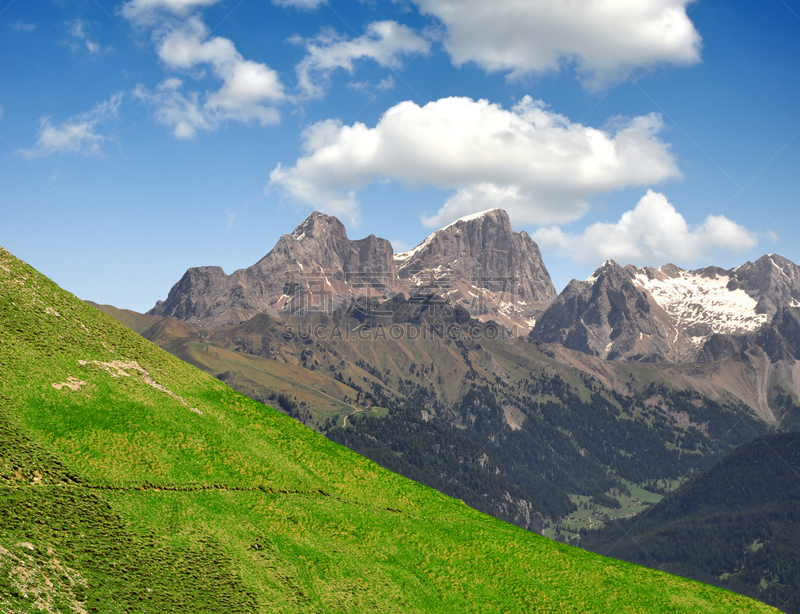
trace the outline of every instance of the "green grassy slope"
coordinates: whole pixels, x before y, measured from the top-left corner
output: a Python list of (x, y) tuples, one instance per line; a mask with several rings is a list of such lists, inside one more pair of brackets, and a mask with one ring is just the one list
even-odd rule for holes
[[(221, 379), (231, 387), (261, 402), (275, 403), (302, 422), (392, 470), (439, 488), (443, 480), (426, 478), (432, 465), (442, 466), (442, 458), (426, 441), (438, 438), (438, 429), (456, 427), (460, 436), (478, 444), (499, 469), (499, 477), (522, 488), (522, 496), (545, 515), (557, 520), (572, 511), (569, 495), (598, 496), (615, 488), (625, 490), (619, 478), (638, 484), (659, 480), (678, 480), (712, 464), (714, 458), (769, 429), (748, 408), (737, 402), (719, 403), (682, 389), (647, 385), (648, 379), (637, 364), (636, 388), (601, 384), (614, 379), (607, 373), (597, 373), (599, 380), (548, 356), (528, 342), (510, 339), (456, 340), (414, 336), (381, 337), (377, 326), (365, 336), (286, 335), (284, 330), (307, 331), (317, 326), (346, 329), (357, 325), (340, 314), (277, 319), (263, 313), (238, 326), (199, 330), (174, 320), (162, 320), (141, 334), (162, 348)], [(394, 410), (424, 409), (438, 421), (388, 426), (359, 423), (360, 434), (338, 432), (335, 426), (351, 428), (368, 413), (360, 410), (375, 406)], [(460, 454), (439, 476), (446, 482), (476, 483), (464, 472)], [(474, 496), (462, 496), (457, 489), (447, 488), (446, 493), (475, 503), (503, 485), (498, 482), (486, 489), (469, 488)], [(476, 507), (508, 520), (501, 500)], [(111, 309), (110, 314), (127, 324), (125, 314)], [(397, 434), (410, 433), (401, 446)]]
[(774, 610), (733, 593), (561, 545), (485, 516), (454, 500), (387, 471), (283, 415), (238, 394), (219, 381), (180, 361), (72, 296), (0, 248), (0, 611), (174, 612), (769, 612)]
[(218, 331), (197, 328), (177, 320), (145, 315), (107, 305), (100, 305), (86, 301), (90, 304), (174, 355), (217, 377), (231, 387), (256, 400), (269, 401), (282, 394), (308, 410), (308, 414), (303, 416), (305, 423), (321, 425), (328, 419), (337, 420), (364, 407), (353, 404), (357, 394), (356, 390), (335, 379), (330, 371), (312, 371), (299, 365), (270, 359), (243, 351), (239, 347), (227, 348), (227, 339), (217, 342)]

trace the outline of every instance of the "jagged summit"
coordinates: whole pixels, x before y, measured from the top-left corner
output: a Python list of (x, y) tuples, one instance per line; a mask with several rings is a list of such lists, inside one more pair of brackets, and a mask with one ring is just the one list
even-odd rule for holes
[(560, 343), (565, 346), (591, 355), (609, 359), (624, 358), (649, 362), (659, 362), (677, 357), (665, 340), (673, 337), (668, 314), (636, 283), (629, 267), (622, 267), (612, 260), (607, 260), (587, 281), (572, 280), (540, 318), (531, 334), (531, 340)]
[(685, 270), (671, 263), (656, 268), (627, 266), (621, 267), (610, 259), (597, 269), (587, 281), (572, 281), (543, 315), (530, 337), (536, 340), (561, 343), (566, 346), (601, 358), (671, 362), (715, 360), (723, 352), (739, 351), (758, 345), (771, 356), (793, 355), (785, 342), (785, 334), (779, 331), (763, 332), (772, 327), (787, 327), (798, 318), (794, 310), (800, 307), (800, 267), (778, 255), (770, 254), (729, 270), (712, 266), (695, 270)]
[(488, 210), (468, 215), (458, 219), (428, 235), (420, 244), (411, 250), (395, 254), (394, 259), (400, 262), (408, 260), (434, 242), (436, 237), (440, 234), (457, 225), (473, 223), (480, 221), (482, 222), (484, 218), (490, 218), (491, 222), (507, 225), (510, 230), (510, 221), (506, 212), (499, 208), (493, 208)]
[(180, 281), (172, 288), (166, 301), (160, 302), (148, 313), (152, 315), (166, 316), (210, 326), (238, 324), (260, 313), (276, 313), (294, 307), (312, 287), (317, 289), (323, 303), (314, 306), (321, 309), (330, 308), (335, 301), (344, 301), (348, 294), (348, 278), (358, 275), (360, 284), (385, 286), (385, 278), (397, 275), (390, 243), (373, 235), (354, 241), (348, 239), (344, 225), (336, 217), (314, 212), (291, 233), (281, 236), (274, 248), (254, 265), (227, 275), (218, 267), (201, 267), (189, 269)]
[[(425, 271), (450, 271), (456, 279), (498, 293), (509, 293), (504, 299), (493, 297), (493, 302), (503, 310), (516, 310), (530, 318), (545, 308), (556, 296), (555, 288), (544, 265), (537, 245), (526, 232), (517, 233), (512, 230), (508, 215), (503, 209), (495, 208), (462, 218), (431, 234), (414, 249), (394, 256), (398, 266), (398, 274), (401, 279), (413, 279)], [(459, 300), (470, 302), (470, 297), (475, 295), (474, 288), (455, 288), (462, 291)]]
[(462, 222), (468, 222), (480, 219), (488, 215), (500, 214), (508, 217), (506, 213), (502, 208), (496, 207), (464, 216), (452, 222), (443, 228), (444, 229)]
[(283, 235), (271, 251), (253, 266), (227, 275), (218, 267), (191, 268), (172, 289), (167, 300), (156, 304), (149, 314), (172, 317), (206, 325), (221, 325), (238, 323), (263, 312), (275, 314), (292, 308), (315, 287), (333, 307), (350, 300), (353, 295), (368, 292), (372, 297), (387, 299), (399, 293), (409, 297), (424, 291), (445, 294), (452, 304), (459, 304), (477, 318), (498, 320), (506, 325), (521, 327), (520, 333), (526, 332), (556, 294), (536, 243), (525, 233), (513, 232), (507, 213), (501, 209), (493, 209), (463, 218), (433, 233), (412, 251), (395, 255), (389, 242), (373, 235), (355, 241), (348, 239), (345, 226), (335, 217), (315, 211), (290, 234)]
[(320, 212), (315, 211), (310, 215), (289, 235), (294, 240), (301, 241), (307, 238), (314, 238), (326, 233), (331, 233), (340, 236), (346, 237), (346, 230), (344, 226), (336, 217), (330, 216)]
[[(584, 281), (589, 282), (593, 282), (597, 280), (602, 274), (607, 272), (622, 268), (612, 259), (607, 259), (601, 266), (597, 268), (587, 280)], [(578, 281), (577, 279), (572, 281)]]

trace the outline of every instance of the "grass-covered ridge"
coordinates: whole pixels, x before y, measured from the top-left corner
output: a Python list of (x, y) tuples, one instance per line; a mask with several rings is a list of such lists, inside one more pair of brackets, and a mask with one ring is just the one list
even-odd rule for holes
[(729, 592), (564, 546), (485, 516), (460, 503), (390, 472), (315, 433), (290, 418), (234, 392), (219, 381), (180, 361), (66, 292), (0, 248), (0, 612), (294, 612), (769, 612), (773, 609)]

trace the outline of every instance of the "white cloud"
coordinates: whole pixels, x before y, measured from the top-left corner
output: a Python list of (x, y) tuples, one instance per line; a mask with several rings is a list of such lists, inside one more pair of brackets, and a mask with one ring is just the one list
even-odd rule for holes
[[(88, 27), (86, 23), (80, 19), (77, 19), (68, 30), (68, 33), (75, 38), (82, 40), (88, 52), (93, 55), (99, 53), (100, 49), (100, 45), (90, 39), (87, 31)], [(73, 47), (73, 51), (77, 51), (77, 47)]]
[(292, 7), (304, 10), (312, 10), (323, 4), (327, 4), (327, 0), (273, 0), (273, 4), (280, 6), (285, 6)]
[(92, 155), (100, 153), (100, 147), (107, 137), (97, 132), (97, 125), (105, 121), (118, 117), (123, 95), (117, 93), (88, 112), (73, 117), (58, 125), (53, 125), (49, 116), (40, 117), (40, 128), (37, 142), (31, 150), (25, 150), (20, 153), (28, 157), (40, 157), (56, 153), (77, 153), (83, 155)]
[(328, 82), (330, 74), (337, 69), (343, 69), (352, 74), (354, 69), (354, 61), (362, 59), (372, 59), (382, 66), (390, 68), (400, 68), (400, 56), (416, 53), (421, 54), (428, 54), (430, 50), (429, 43), (410, 28), (391, 20), (368, 23), (366, 30), (366, 34), (355, 39), (347, 40), (333, 31), (327, 31), (316, 37), (306, 41), (307, 55), (296, 67), (299, 85), (307, 97), (321, 97), (324, 92), (324, 85)]
[(153, 94), (140, 85), (136, 94), (156, 106), (156, 118), (160, 123), (175, 126), (175, 135), (181, 138), (191, 138), (200, 130), (213, 130), (217, 122), (232, 121), (247, 123), (255, 121), (264, 126), (280, 122), (279, 112), (271, 105), (286, 98), (284, 88), (277, 73), (265, 64), (244, 59), (231, 40), (221, 37), (209, 37), (209, 29), (196, 15), (178, 24), (165, 22), (156, 32), (158, 56), (173, 71), (200, 69), (199, 76), (204, 76), (203, 67), (208, 66), (213, 76), (223, 82), (217, 91), (207, 92), (203, 98), (198, 92), (181, 93), (177, 91), (184, 83), (178, 79), (169, 79)]
[(390, 75), (374, 84), (368, 81), (354, 82), (349, 83), (348, 87), (358, 91), (374, 95), (378, 95), (384, 91), (394, 89), (395, 83), (393, 76)]
[(758, 244), (757, 235), (724, 216), (709, 215), (701, 225), (692, 228), (663, 194), (649, 190), (633, 209), (624, 213), (616, 223), (594, 223), (579, 234), (564, 233), (559, 227), (541, 228), (533, 232), (533, 237), (543, 249), (553, 250), (561, 256), (589, 264), (601, 262), (609, 258), (621, 263), (644, 264), (656, 265), (671, 261), (692, 262), (716, 255), (720, 252), (737, 253), (747, 252)]
[(510, 72), (511, 76), (557, 70), (572, 64), (586, 85), (593, 88), (602, 87), (635, 67), (645, 68), (663, 64), (689, 65), (700, 61), (701, 38), (686, 13), (686, 6), (695, 0), (577, 0), (565, 1), (498, 0), (475, 2), (468, 0), (413, 0), (423, 14), (437, 17), (446, 27), (445, 46), (456, 66), (473, 61), (489, 72)]
[(410, 186), (432, 186), (456, 192), (435, 215), (422, 219), (427, 226), (441, 226), (468, 214), (499, 206), (505, 208), (516, 223), (552, 224), (578, 219), (588, 210), (590, 199), (597, 194), (635, 185), (648, 185), (681, 176), (668, 145), (656, 136), (664, 126), (658, 114), (617, 120), (614, 133), (581, 125), (548, 110), (545, 103), (526, 97), (509, 111), (485, 100), (474, 101), (468, 98), (444, 98), (421, 107), (407, 100), (389, 109), (373, 129), (359, 122), (347, 127), (334, 119), (311, 125), (303, 134), (306, 155), (289, 168), (278, 165), (271, 174), (271, 182), (282, 187), (295, 200), (353, 220), (359, 218), (356, 191), (375, 181), (395, 180)]
[(155, 118), (158, 123), (167, 126), (172, 127), (174, 136), (180, 139), (193, 139), (199, 130), (210, 130), (214, 127), (202, 110), (199, 101), (199, 95), (195, 92), (185, 95), (178, 91), (182, 84), (182, 80), (175, 78), (169, 78), (160, 84), (155, 92), (149, 91), (141, 84), (136, 87), (133, 95), (152, 105), (155, 109)]
[(130, 0), (122, 6), (121, 11), (124, 16), (130, 20), (141, 24), (152, 23), (153, 20), (158, 18), (158, 14), (163, 12), (185, 17), (195, 9), (216, 4), (221, 0)]
[(86, 38), (85, 23), (81, 19), (77, 19), (73, 24), (68, 30), (69, 34), (75, 37), (80, 38)]

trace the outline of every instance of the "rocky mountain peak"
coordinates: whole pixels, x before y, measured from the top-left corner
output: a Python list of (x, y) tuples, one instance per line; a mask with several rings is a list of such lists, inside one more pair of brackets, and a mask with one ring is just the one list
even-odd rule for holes
[(510, 220), (506, 211), (500, 208), (493, 208), (464, 216), (445, 226), (442, 230), (445, 230), (451, 227), (465, 224), (482, 223), (487, 220), (491, 223), (507, 225), (510, 229)]
[(346, 237), (346, 230), (343, 224), (335, 217), (331, 216), (315, 211), (310, 215), (288, 236), (298, 241), (302, 241), (305, 239), (318, 239), (322, 237), (326, 238), (332, 236), (338, 238)]
[[(788, 356), (787, 339), (794, 336), (795, 308), (800, 308), (800, 267), (782, 257), (772, 254), (729, 270), (713, 266), (695, 270), (685, 270), (673, 264), (639, 268), (629, 265), (622, 268), (612, 261), (607, 261), (585, 282), (573, 281), (543, 315), (531, 336), (541, 341), (558, 342), (568, 347), (605, 358), (683, 362), (709, 359), (737, 352), (754, 344), (762, 344), (770, 356)], [(750, 341), (735, 341), (747, 337)], [(768, 325), (771, 332), (763, 332)]]
[(586, 281), (590, 283), (612, 283), (619, 282), (628, 278), (629, 274), (627, 269), (618, 265), (613, 259), (608, 259), (599, 267), (592, 274)]
[(395, 255), (389, 242), (373, 235), (357, 240), (350, 240), (342, 223), (334, 217), (315, 211), (290, 234), (283, 235), (271, 251), (252, 267), (226, 275), (219, 269), (192, 269), (172, 290), (167, 300), (156, 305), (150, 314), (174, 317), (207, 325), (217, 325), (241, 322), (259, 313), (276, 313), (303, 305), (312, 292), (318, 292), (328, 309), (349, 300), (353, 295), (368, 293), (371, 297), (385, 299), (400, 292), (411, 297), (427, 292), (446, 296), (449, 302), (466, 309), (474, 316), (522, 326), (525, 333), (556, 294), (536, 244), (526, 233), (514, 233), (506, 211), (493, 209), (459, 219), (432, 234), (411, 252)]
[(450, 279), (449, 297), (452, 302), (464, 304), (473, 316), (499, 319), (507, 324), (516, 323), (528, 329), (535, 319), (556, 296), (556, 291), (542, 260), (539, 248), (527, 233), (514, 232), (508, 215), (504, 210), (496, 208), (460, 218), (430, 235), (414, 249), (395, 255), (399, 278), (413, 285), (423, 279)]
[(167, 316), (211, 326), (237, 324), (261, 313), (276, 314), (280, 311), (302, 307), (309, 301), (312, 309), (330, 309), (349, 299), (350, 279), (356, 277), (359, 288), (379, 286), (384, 295), (396, 275), (390, 242), (372, 235), (357, 241), (349, 240), (344, 225), (336, 218), (315, 211), (290, 234), (281, 236), (274, 248), (253, 266), (226, 275), (217, 267), (190, 269), (172, 289), (166, 301), (160, 302), (149, 312), (154, 315)]
[(622, 267), (612, 260), (608, 260), (585, 281), (572, 280), (537, 322), (530, 336), (532, 340), (560, 343), (566, 347), (606, 359), (630, 358), (643, 361), (662, 362), (665, 356), (674, 357), (667, 341), (671, 328), (668, 316), (636, 282), (636, 269), (630, 266)]
[(463, 217), (432, 233), (416, 247), (409, 251), (395, 254), (394, 259), (398, 263), (399, 271), (406, 269), (413, 269), (419, 265), (419, 261), (439, 257), (444, 257), (445, 245), (455, 242), (461, 247), (469, 247), (469, 243), (464, 241), (468, 236), (482, 235), (484, 226), (490, 234), (494, 233), (503, 236), (509, 236), (513, 233), (508, 215), (504, 210), (496, 208)]
[(400, 280), (413, 286), (424, 280), (440, 280), (447, 289), (449, 301), (466, 307), (472, 316), (482, 319), (494, 319), (522, 333), (530, 328), (538, 317), (557, 294), (542, 260), (538, 246), (527, 233), (514, 231), (507, 213), (498, 207), (463, 217), (434, 232), (414, 249), (394, 256)]
[(748, 262), (732, 270), (732, 277), (737, 287), (740, 288), (756, 301), (756, 313), (763, 314), (772, 317), (784, 305), (793, 307), (800, 306), (800, 267), (782, 256), (775, 254), (768, 254), (753, 262)]

